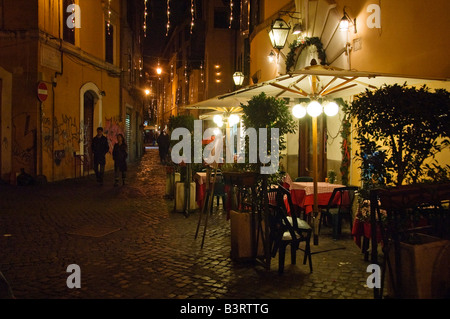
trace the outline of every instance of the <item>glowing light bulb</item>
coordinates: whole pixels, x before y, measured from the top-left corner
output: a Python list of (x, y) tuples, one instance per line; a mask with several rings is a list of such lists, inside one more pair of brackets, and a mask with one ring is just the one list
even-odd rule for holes
[(223, 120), (221, 115), (214, 115), (213, 120), (214, 123), (218, 124), (223, 122)]
[(320, 103), (316, 101), (311, 101), (307, 107), (307, 112), (310, 116), (315, 117), (319, 116), (322, 112), (322, 107)]
[(298, 118), (302, 118), (306, 115), (307, 111), (305, 107), (304, 106), (300, 104), (297, 104), (293, 107), (292, 112), (294, 116), (294, 117)]
[(231, 114), (228, 119), (228, 120), (230, 127), (235, 125), (235, 124), (239, 123), (239, 116), (235, 114)]
[(324, 113), (328, 116), (333, 116), (337, 114), (339, 110), (339, 109), (338, 105), (334, 102), (333, 101), (328, 103), (324, 106)]

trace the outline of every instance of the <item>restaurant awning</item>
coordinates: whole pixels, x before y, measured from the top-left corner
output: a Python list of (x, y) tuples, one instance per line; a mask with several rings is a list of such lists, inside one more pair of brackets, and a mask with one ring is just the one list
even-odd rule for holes
[(435, 88), (450, 88), (450, 79), (419, 77), (381, 73), (346, 70), (333, 67), (319, 65), (315, 65), (280, 76), (274, 79), (248, 86), (235, 91), (196, 103), (191, 104), (185, 107), (187, 109), (207, 109), (215, 112), (208, 114), (203, 114), (202, 117), (227, 112), (241, 112), (240, 104), (245, 103), (254, 96), (264, 92), (266, 95), (278, 98), (328, 98), (332, 99), (336, 98), (349, 97), (363, 92), (367, 89), (376, 89), (384, 85), (402, 84), (406, 83), (409, 85), (422, 85), (426, 84)]
[(241, 103), (247, 103), (248, 98), (233, 97), (229, 97), (225, 99), (219, 99), (220, 96), (217, 97), (191, 104), (185, 107), (185, 109), (198, 110), (209, 110), (210, 112), (198, 115), (200, 119), (203, 119), (211, 117), (217, 114), (232, 114), (230, 113), (239, 114), (242, 112)]

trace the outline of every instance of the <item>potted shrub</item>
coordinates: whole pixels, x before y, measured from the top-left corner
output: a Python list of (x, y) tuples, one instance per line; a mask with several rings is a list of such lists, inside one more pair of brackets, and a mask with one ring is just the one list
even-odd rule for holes
[[(267, 184), (276, 181), (279, 177), (277, 173), (271, 174), (260, 174), (261, 168), (268, 165), (261, 162), (260, 157), (259, 128), (267, 128), (267, 140), (268, 142), (267, 149), (261, 149), (271, 155), (271, 148), (273, 143), (278, 144), (279, 151), (286, 149), (285, 137), (287, 133), (294, 133), (297, 128), (297, 124), (293, 117), (285, 100), (267, 96), (263, 93), (252, 97), (247, 104), (241, 104), (243, 112), (242, 119), (245, 129), (254, 128), (256, 131), (258, 141), (256, 149), (258, 155), (256, 163), (249, 163), (249, 143), (248, 136), (246, 136), (245, 149), (245, 164), (234, 164), (224, 168), (224, 176), (227, 180), (235, 185), (251, 187), (253, 195), (255, 191), (258, 195), (251, 198), (252, 206), (262, 208), (266, 197)], [(257, 248), (255, 242), (262, 243), (262, 238), (256, 239), (257, 236), (255, 232), (256, 227), (255, 215), (239, 213), (235, 211), (230, 211), (231, 227), (231, 236), (232, 256), (241, 258), (244, 257), (254, 257), (261, 254), (262, 245)], [(277, 141), (271, 138), (271, 129), (278, 128), (279, 137)], [(268, 253), (268, 243), (264, 242), (266, 254)], [(245, 233), (240, 232), (239, 229), (248, 229), (249, 231)], [(265, 223), (265, 227), (268, 227), (268, 223)], [(259, 217), (260, 221), (264, 218)]]
[(334, 184), (336, 180), (336, 172), (333, 170), (329, 170), (327, 173), (327, 177), (328, 181), (330, 184)]
[[(359, 95), (346, 110), (354, 125), (355, 139), (361, 147), (355, 156), (360, 163), (362, 184), (361, 201), (369, 200), (369, 193), (376, 189), (387, 189), (376, 192), (380, 195), (381, 208), (388, 210), (383, 228), (388, 236), (384, 236), (383, 250), (385, 257), (390, 256), (391, 263), (388, 269), (393, 282), (402, 283), (401, 289), (395, 291), (397, 297), (422, 298), (430, 298), (430, 276), (440, 251), (448, 242), (439, 237), (417, 234), (417, 222), (413, 221), (414, 215), (426, 202), (425, 195), (432, 189), (448, 189), (448, 185), (424, 185), (419, 184), (439, 175), (438, 182), (449, 182), (450, 166), (442, 167), (435, 159), (435, 155), (450, 146), (450, 118), (447, 113), (450, 108), (450, 95), (446, 90), (438, 89), (433, 92), (425, 86), (420, 88), (410, 87), (405, 84), (401, 85), (384, 86), (378, 90), (365, 92)], [(434, 207), (439, 196), (431, 193)], [(441, 200), (449, 200), (447, 194)], [(406, 233), (414, 236), (399, 236)], [(410, 239), (416, 239), (413, 243)], [(386, 194), (383, 199), (382, 194)]]

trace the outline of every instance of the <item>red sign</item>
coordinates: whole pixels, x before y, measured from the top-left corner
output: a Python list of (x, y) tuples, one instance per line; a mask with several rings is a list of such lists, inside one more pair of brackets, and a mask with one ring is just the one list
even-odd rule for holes
[(38, 99), (42, 102), (43, 102), (47, 99), (48, 95), (48, 90), (47, 86), (44, 82), (40, 82), (37, 89)]

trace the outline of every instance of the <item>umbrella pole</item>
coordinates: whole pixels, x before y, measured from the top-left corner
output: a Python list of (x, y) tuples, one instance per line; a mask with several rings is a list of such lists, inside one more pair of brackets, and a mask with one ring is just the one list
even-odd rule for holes
[(320, 213), (318, 207), (318, 189), (317, 185), (318, 179), (318, 165), (317, 142), (317, 116), (312, 118), (313, 150), (313, 192), (314, 196), (313, 215), (313, 231), (314, 237), (313, 239), (314, 245), (318, 245), (319, 241), (319, 233)]

